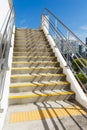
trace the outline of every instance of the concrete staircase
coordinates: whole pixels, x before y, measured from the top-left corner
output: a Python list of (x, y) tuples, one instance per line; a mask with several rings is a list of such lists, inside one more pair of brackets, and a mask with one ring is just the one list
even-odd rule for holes
[(12, 69), (11, 78), (10, 92), (9, 99), (9, 105), (18, 104), (32, 103), (39, 102), (48, 101), (65, 100), (69, 99), (72, 95), (74, 98), (74, 91), (73, 93), (70, 89), (70, 83), (66, 81), (66, 76), (67, 75), (63, 74), (63, 70), (60, 65), (60, 64), (54, 54), (42, 30), (21, 29), (20, 29), (16, 29), (15, 38), (14, 50), (13, 57)]
[(64, 74), (59, 62), (57, 60), (42, 30), (19, 29), (16, 29), (15, 38), (15, 39), (12, 68), (10, 89), (9, 100), (9, 106), (7, 112), (6, 118), (4, 124), (3, 130), (35, 130), (74, 130), (87, 130), (87, 113), (74, 99), (73, 101), (75, 93), (70, 90), (70, 84), (67, 80), (67, 75)]

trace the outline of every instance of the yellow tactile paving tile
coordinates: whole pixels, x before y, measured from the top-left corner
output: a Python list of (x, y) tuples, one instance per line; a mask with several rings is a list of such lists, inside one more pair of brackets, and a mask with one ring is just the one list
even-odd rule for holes
[(10, 123), (14, 123), (28, 121), (39, 120), (49, 118), (61, 117), (62, 115), (62, 117), (73, 116), (85, 114), (87, 113), (82, 109), (79, 107), (80, 108), (76, 107), (68, 107), (66, 108), (49, 108), (41, 110), (36, 110), (28, 112), (20, 112), (12, 113), (10, 116)]

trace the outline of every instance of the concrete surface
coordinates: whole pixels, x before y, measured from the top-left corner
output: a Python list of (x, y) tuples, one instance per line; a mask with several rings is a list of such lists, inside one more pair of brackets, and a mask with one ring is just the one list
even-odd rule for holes
[(72, 107), (72, 106), (76, 107), (76, 105), (72, 103), (69, 102), (69, 103), (61, 101), (56, 101), (58, 102), (46, 102), (33, 104), (21, 105), (10, 106), (8, 109), (8, 113), (6, 119), (3, 130), (87, 130), (87, 114), (83, 115), (78, 115), (72, 116), (72, 114), (69, 116), (63, 116), (54, 118), (38, 120), (24, 121), (24, 122), (10, 123), (10, 116), (12, 113), (30, 111), (37, 110), (41, 110), (45, 109), (46, 110), (48, 108), (52, 108), (50, 109), (54, 108), (57, 109), (55, 108)]

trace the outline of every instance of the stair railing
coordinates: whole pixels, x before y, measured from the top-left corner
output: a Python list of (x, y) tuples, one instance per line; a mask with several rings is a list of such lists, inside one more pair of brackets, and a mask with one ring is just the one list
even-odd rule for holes
[(86, 44), (79, 39), (65, 24), (61, 21), (50, 11), (46, 8), (45, 8), (42, 14), (42, 24), (41, 22), (42, 26), (43, 26), (47, 29), (50, 35), (51, 35), (55, 42), (62, 55), (67, 63), (67, 67), (68, 65), (77, 79), (82, 88), (83, 88), (84, 92), (86, 92), (87, 94), (87, 48)]
[(8, 58), (11, 45), (11, 41), (13, 30), (15, 15), (14, 8), (13, 7), (9, 10), (8, 11), (2, 26), (0, 32), (2, 32), (2, 36), (0, 40), (0, 101), (2, 98), (4, 88), (5, 78), (7, 70), (9, 70), (8, 65)]

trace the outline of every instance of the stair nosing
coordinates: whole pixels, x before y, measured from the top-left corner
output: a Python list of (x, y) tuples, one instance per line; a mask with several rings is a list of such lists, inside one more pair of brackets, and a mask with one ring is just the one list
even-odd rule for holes
[(33, 92), (26, 92), (14, 93), (10, 93), (9, 98), (9, 99), (13, 99), (24, 98), (32, 98), (41, 96), (42, 97), (47, 96), (45, 97), (50, 96), (54, 96), (67, 95), (72, 95), (76, 93), (69, 91), (58, 91), (60, 92), (56, 91), (51, 93), (51, 91), (45, 91), (43, 92), (37, 91)]
[[(38, 82), (37, 84), (33, 83), (26, 83), (28, 82), (20, 83), (12, 83), (10, 84), (10, 88), (16, 88), (21, 87), (25, 87), (37, 86), (41, 86), (45, 87), (45, 86), (58, 85), (66, 85), (70, 84), (70, 83), (66, 81), (67, 82), (63, 81), (65, 82), (61, 81), (57, 81), (59, 82), (50, 82), (43, 84), (45, 83), (40, 83)], [(29, 86), (29, 85), (30, 85), (31, 86)]]
[(21, 74), (11, 75), (11, 78), (20, 78), (29, 77), (33, 77), (38, 76), (36, 77), (47, 76), (45, 77), (50, 76), (67, 76), (64, 74), (50, 74), (52, 73), (48, 74), (49, 73), (45, 74), (31, 74), (33, 75), (25, 74)]
[(19, 67), (21, 68), (16, 67), (11, 69), (12, 70), (30, 70), (35, 69), (33, 70), (44, 69), (56, 69), (57, 70), (58, 68), (58, 70), (63, 68), (61, 67)]
[(12, 62), (12, 64), (16, 64), (17, 63), (17, 64), (22, 63), (20, 64), (24, 63), (22, 64), (26, 63), (30, 64), (31, 63), (60, 63), (57, 61), (58, 62), (52, 61), (35, 61), (23, 62), (16, 61), (16, 62)]

